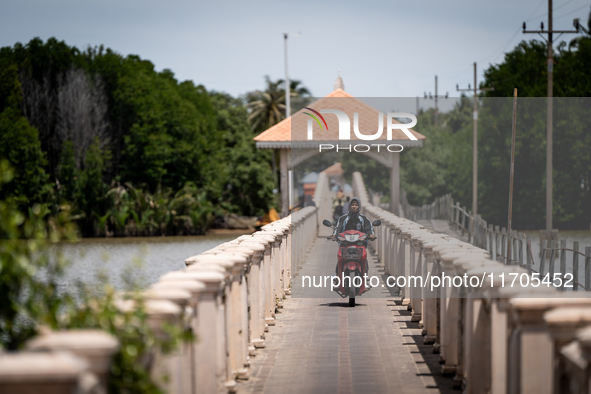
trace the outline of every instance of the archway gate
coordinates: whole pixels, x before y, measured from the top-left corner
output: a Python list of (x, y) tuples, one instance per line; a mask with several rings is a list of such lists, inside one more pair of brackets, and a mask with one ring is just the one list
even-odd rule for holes
[[(315, 101), (270, 128), (254, 138), (258, 149), (272, 149), (279, 152), (280, 164), (280, 186), (282, 206), (282, 217), (287, 216), (293, 204), (292, 194), (293, 186), (293, 168), (316, 155), (333, 150), (357, 152), (373, 159), (390, 170), (390, 205), (392, 213), (399, 214), (400, 192), (400, 153), (396, 150), (411, 147), (421, 147), (426, 137), (411, 129), (407, 129), (416, 139), (412, 139), (400, 129), (389, 127), (389, 123), (401, 125), (397, 119), (384, 120), (384, 113), (346, 92), (335, 83), (335, 90), (326, 96)], [(339, 139), (341, 130), (337, 116), (319, 114), (322, 109), (336, 110), (348, 114), (350, 121), (349, 127), (355, 131), (348, 140)], [(375, 130), (378, 129), (374, 136), (366, 131)], [(359, 135), (359, 130), (363, 130), (363, 135)], [(396, 146), (389, 151), (388, 146)], [(354, 149), (363, 146), (360, 150)]]

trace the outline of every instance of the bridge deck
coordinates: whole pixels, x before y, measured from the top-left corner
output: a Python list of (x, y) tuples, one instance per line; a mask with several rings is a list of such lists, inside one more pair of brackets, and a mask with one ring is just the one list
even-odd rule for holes
[[(401, 305), (400, 297), (388, 294), (380, 298), (359, 297), (355, 308), (348, 308), (348, 299), (322, 298), (286, 298), (283, 309), (276, 316), (276, 326), (272, 327), (266, 335), (266, 348), (257, 351), (257, 356), (251, 360), (250, 380), (244, 382), (239, 385), (238, 393), (385, 393), (389, 392), (424, 393), (451, 392), (452, 380), (441, 376), (438, 355), (432, 353), (432, 347), (424, 345), (418, 324), (410, 322), (410, 313)], [(305, 275), (333, 274), (336, 258), (336, 244), (318, 238), (296, 280)], [(381, 266), (372, 258), (370, 262), (370, 275), (384, 274)]]

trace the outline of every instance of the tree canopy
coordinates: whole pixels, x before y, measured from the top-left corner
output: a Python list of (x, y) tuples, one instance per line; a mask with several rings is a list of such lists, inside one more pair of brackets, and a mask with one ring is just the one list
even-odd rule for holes
[[(156, 71), (152, 63), (135, 55), (123, 56), (102, 46), (82, 51), (54, 38), (45, 41), (35, 38), (28, 43), (0, 48), (0, 156), (7, 158), (11, 166), (18, 169), (10, 189), (3, 190), (26, 206), (33, 203), (47, 203), (57, 210), (64, 204), (73, 204), (83, 235), (115, 234), (198, 233), (203, 231), (209, 220), (189, 219), (199, 212), (263, 215), (273, 203), (274, 179), (268, 153), (255, 150), (248, 110), (243, 100), (211, 91), (190, 81), (178, 82), (170, 70)], [(183, 216), (174, 209), (168, 209), (182, 190), (188, 190), (195, 200)], [(120, 196), (123, 189), (148, 202), (152, 213), (147, 213), (145, 204), (122, 203), (114, 196)], [(171, 217), (171, 226), (150, 226), (146, 215), (167, 217)], [(148, 227), (142, 232), (136, 231), (141, 221)]]

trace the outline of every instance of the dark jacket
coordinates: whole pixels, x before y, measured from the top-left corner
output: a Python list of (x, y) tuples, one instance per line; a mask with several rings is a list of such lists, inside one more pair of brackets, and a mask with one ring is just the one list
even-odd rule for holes
[[(359, 213), (355, 214), (349, 211), (349, 213), (340, 217), (337, 222), (336, 226), (332, 235), (336, 235), (344, 231), (351, 230), (355, 230), (363, 232), (369, 235), (374, 235), (374, 231), (373, 226), (371, 222), (366, 216)], [(357, 201), (360, 206), (360, 202), (357, 198), (353, 198), (349, 203), (349, 207), (353, 201)]]

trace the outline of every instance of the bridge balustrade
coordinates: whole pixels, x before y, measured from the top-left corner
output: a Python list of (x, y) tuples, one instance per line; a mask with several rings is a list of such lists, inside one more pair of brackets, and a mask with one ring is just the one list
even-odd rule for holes
[[(315, 240), (320, 219), (317, 207), (306, 207), (283, 219), (270, 223), (251, 235), (242, 236), (185, 260), (186, 268), (180, 271), (169, 272), (143, 292), (150, 326), (160, 335), (165, 336), (164, 323), (181, 326), (194, 332), (197, 339), (194, 343), (181, 344), (170, 354), (150, 354), (151, 375), (164, 391), (175, 394), (236, 392), (237, 380), (249, 378), (250, 357), (256, 356), (257, 349), (265, 348), (265, 334), (275, 323), (275, 315), (282, 307), (285, 296), (291, 293), (291, 278), (301, 267), (308, 248)], [(7, 367), (0, 374), (0, 392), (26, 392), (30, 388), (44, 388), (44, 392), (59, 393), (73, 392), (88, 393), (106, 389), (106, 378), (111, 358), (117, 347), (115, 338), (101, 348), (100, 332), (98, 339), (89, 335), (84, 345), (72, 340), (76, 344), (73, 355), (63, 358), (39, 352), (39, 346), (30, 346), (38, 352), (0, 356), (0, 364)], [(325, 174), (321, 174), (315, 198), (319, 203), (327, 198), (328, 182)], [(123, 310), (131, 310), (137, 307), (134, 301), (121, 298), (116, 305)], [(37, 363), (46, 365), (48, 361), (54, 363), (49, 374), (47, 368), (26, 368)], [(89, 364), (93, 368), (100, 354), (103, 360), (100, 368), (91, 369), (94, 375), (89, 375)], [(66, 331), (60, 334), (75, 339), (77, 334)]]
[[(511, 274), (518, 278), (528, 274), (531, 279), (531, 249), (528, 244), (526, 264), (523, 259), (523, 237), (494, 230), (478, 217), (472, 223), (468, 213), (447, 196), (427, 206), (411, 211), (412, 219), (435, 218), (448, 219), (476, 245), (456, 239), (445, 234), (435, 234), (409, 219), (401, 218), (369, 203), (361, 174), (356, 173), (352, 176), (354, 193), (361, 197), (363, 213), (371, 220), (381, 219), (383, 225), (376, 229), (378, 240), (374, 249), (387, 274), (394, 276), (420, 276), (423, 281), (443, 274), (462, 282), (460, 286), (443, 285), (432, 289), (428, 286), (403, 287), (398, 290), (403, 302), (412, 312), (412, 321), (418, 321), (423, 330), (424, 343), (433, 345), (434, 351), (439, 353), (443, 374), (453, 376), (456, 388), (462, 387), (466, 393), (490, 392), (495, 393), (587, 393), (591, 392), (591, 298), (573, 298), (573, 293), (560, 292), (554, 287), (536, 287), (529, 281), (517, 281), (508, 286), (507, 281)], [(513, 237), (513, 253), (511, 261), (518, 264), (506, 265), (495, 260), (498, 256), (504, 259), (505, 250), (502, 246), (509, 236)], [(478, 280), (481, 287), (465, 286), (464, 278)]]

